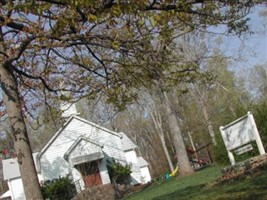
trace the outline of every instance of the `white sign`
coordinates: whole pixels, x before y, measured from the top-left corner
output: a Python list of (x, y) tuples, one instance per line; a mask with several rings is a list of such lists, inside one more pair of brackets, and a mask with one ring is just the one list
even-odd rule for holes
[(238, 147), (246, 144), (254, 140), (255, 140), (255, 138), (253, 130), (253, 126), (247, 115), (243, 117), (242, 117), (228, 125), (221, 128), (222, 133), (221, 133), (225, 144), (227, 149), (228, 150), (232, 150)]
[(247, 144), (249, 145), (246, 145), (235, 150), (234, 151), (236, 155), (240, 155), (246, 152), (253, 150), (253, 148), (251, 144)]
[[(248, 114), (225, 126), (220, 127), (220, 131), (227, 150), (228, 151), (228, 155), (232, 165), (236, 164), (235, 163), (234, 157), (231, 151), (237, 149), (237, 148), (245, 145), (248, 144), (253, 141), (256, 141), (260, 155), (265, 154), (265, 151), (258, 132), (253, 116), (250, 111)], [(251, 148), (249, 147), (248, 146), (247, 150)], [(243, 150), (247, 149), (245, 148), (245, 146)], [(242, 152), (242, 148), (240, 151)]]

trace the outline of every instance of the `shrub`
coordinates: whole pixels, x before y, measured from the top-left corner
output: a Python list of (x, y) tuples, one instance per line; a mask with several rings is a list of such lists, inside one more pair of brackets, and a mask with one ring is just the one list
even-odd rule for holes
[(254, 116), (257, 127), (261, 137), (262, 141), (264, 145), (265, 149), (267, 149), (267, 122), (266, 124), (267, 118), (267, 102), (265, 101), (261, 103), (259, 103), (253, 107), (252, 112)]
[(214, 146), (214, 152), (215, 160), (218, 164), (225, 165), (229, 165), (230, 163), (228, 156), (228, 155), (225, 145), (221, 136), (220, 135), (216, 137), (217, 144), (218, 145)]
[(128, 183), (130, 179), (130, 175), (132, 171), (131, 170), (131, 164), (129, 164), (123, 165), (122, 163), (115, 161), (115, 160), (113, 157), (112, 159), (107, 161), (107, 166), (109, 175), (112, 182), (121, 183)]
[(55, 200), (69, 200), (73, 198), (76, 195), (76, 191), (75, 186), (68, 178), (64, 177), (64, 178), (55, 179), (51, 181), (45, 181), (43, 186), (41, 188), (44, 199)]

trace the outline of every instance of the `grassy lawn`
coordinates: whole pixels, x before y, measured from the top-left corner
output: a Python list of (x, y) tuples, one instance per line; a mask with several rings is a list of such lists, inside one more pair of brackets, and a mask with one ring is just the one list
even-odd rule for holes
[(262, 200), (267, 199), (267, 171), (263, 171), (259, 174), (251, 178), (245, 178), (241, 180), (237, 181), (230, 181), (226, 183), (222, 184), (214, 184), (215, 180), (221, 177), (220, 166), (212, 166), (195, 173), (194, 175), (187, 177), (178, 178), (174, 178), (168, 181), (164, 180), (155, 183), (151, 186), (139, 192), (128, 197), (124, 198), (124, 200), (172, 200), (176, 199), (183, 200), (202, 200), (206, 199), (219, 200), (241, 200)]

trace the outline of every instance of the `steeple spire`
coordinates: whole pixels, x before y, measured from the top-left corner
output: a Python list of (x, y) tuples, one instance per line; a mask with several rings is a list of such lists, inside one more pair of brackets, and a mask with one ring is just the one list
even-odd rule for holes
[(68, 118), (74, 115), (79, 115), (79, 113), (77, 111), (75, 103), (63, 102), (61, 102), (60, 108), (62, 112), (62, 115), (60, 115), (64, 118)]
[[(70, 92), (66, 91), (61, 91), (60, 103), (60, 107), (62, 114), (61, 113), (62, 118), (64, 118), (65, 119), (70, 117), (74, 115), (79, 115), (79, 113), (77, 111), (75, 103), (70, 102), (69, 100), (71, 99), (70, 94), (71, 96)], [(62, 82), (64, 81), (60, 82), (60, 86), (62, 86), (59, 88), (64, 88), (64, 82)]]

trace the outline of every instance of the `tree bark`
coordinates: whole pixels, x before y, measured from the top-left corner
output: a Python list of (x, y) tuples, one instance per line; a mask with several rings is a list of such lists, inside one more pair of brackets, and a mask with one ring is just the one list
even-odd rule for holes
[[(216, 147), (217, 143), (216, 140), (213, 126), (209, 116), (208, 110), (205, 102), (203, 101), (205, 101), (201, 96), (201, 94), (199, 98), (200, 103), (199, 101), (199, 103), (204, 115), (205, 120), (209, 133), (210, 136), (212, 140), (212, 142)], [(199, 93), (200, 95), (199, 90), (199, 89), (197, 87), (198, 92), (197, 90), (198, 95)]]
[(205, 106), (204, 102), (201, 103), (201, 108), (203, 112), (204, 116), (206, 122), (210, 137), (211, 137), (212, 141), (212, 142), (216, 147), (217, 143), (216, 140), (213, 126), (211, 120), (210, 121), (209, 116), (206, 105)]
[[(205, 122), (207, 126), (209, 134), (212, 140), (213, 145), (216, 146), (217, 144), (215, 136), (214, 127), (213, 129), (212, 121), (210, 119), (209, 112), (208, 114), (208, 109), (206, 105), (207, 105), (207, 99), (206, 100), (203, 94), (201, 94), (199, 87), (197, 85), (193, 85), (193, 89), (190, 90), (193, 96), (195, 96), (196, 101), (203, 113)], [(207, 98), (209, 97), (205, 97)]]
[(159, 113), (155, 110), (154, 112), (151, 112), (152, 119), (156, 128), (158, 134), (160, 138), (162, 146), (168, 162), (171, 172), (174, 171), (174, 167), (168, 150), (166, 144), (164, 136), (164, 132), (163, 131), (161, 117)]
[(170, 127), (176, 152), (177, 158), (180, 168), (180, 174), (181, 176), (185, 176), (190, 175), (194, 173), (194, 170), (193, 170), (187, 155), (187, 153), (182, 134), (178, 120), (175, 112), (170, 103), (166, 93), (164, 91), (164, 104), (166, 111), (166, 112), (168, 119), (169, 127)]
[(37, 174), (28, 137), (25, 123), (22, 112), (23, 112), (22, 107), (21, 99), (19, 97), (19, 93), (17, 85), (16, 79), (11, 68), (12, 67), (7, 64), (4, 65), (3, 62), (0, 66), (0, 76), (1, 86), (3, 97), (3, 102), (6, 107), (6, 111), (10, 120), (12, 133), (13, 134), (14, 146), (16, 153), (18, 163), (24, 188), (25, 195), (27, 200), (41, 200), (43, 199)]

